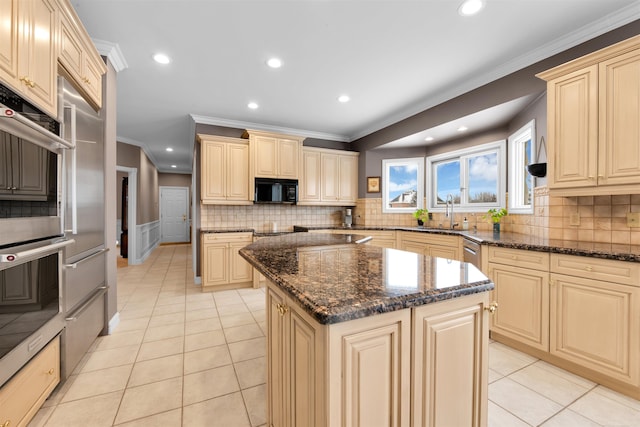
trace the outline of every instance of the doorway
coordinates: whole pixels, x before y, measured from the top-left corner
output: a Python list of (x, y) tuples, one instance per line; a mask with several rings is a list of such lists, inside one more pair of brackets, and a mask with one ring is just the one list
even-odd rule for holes
[(181, 243), (190, 241), (189, 200), (189, 187), (178, 187), (160, 186), (160, 213), (161, 235), (161, 243)]
[[(121, 213), (126, 216), (128, 246), (128, 265), (141, 264), (137, 251), (137, 225), (136, 221), (137, 201), (137, 169), (123, 166), (116, 166), (116, 171), (124, 173), (116, 176), (120, 179), (124, 176), (128, 177), (128, 188), (127, 207), (126, 212)], [(118, 213), (122, 211), (120, 205), (122, 196), (121, 193), (122, 189), (121, 182), (119, 179), (116, 186), (117, 192), (117, 197), (119, 201), (117, 209)], [(119, 241), (122, 227), (122, 218), (116, 220), (116, 240)]]

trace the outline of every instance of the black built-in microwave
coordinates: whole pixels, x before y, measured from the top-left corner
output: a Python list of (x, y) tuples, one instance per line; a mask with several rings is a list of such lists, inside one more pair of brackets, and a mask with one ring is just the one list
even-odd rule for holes
[(255, 178), (254, 203), (271, 203), (292, 204), (296, 204), (298, 197), (298, 180), (281, 179), (259, 178)]

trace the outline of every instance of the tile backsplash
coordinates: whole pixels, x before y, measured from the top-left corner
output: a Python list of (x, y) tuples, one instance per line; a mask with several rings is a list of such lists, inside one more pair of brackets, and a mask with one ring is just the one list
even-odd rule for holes
[(312, 226), (337, 226), (342, 225), (344, 218), (344, 208), (340, 207), (285, 205), (259, 205), (234, 206), (214, 205), (201, 205), (201, 228), (250, 228), (258, 232), (269, 232), (273, 230), (275, 224), (276, 231), (293, 231), (293, 225)]
[[(535, 213), (531, 215), (508, 215), (502, 219), (501, 226), (504, 231), (533, 235), (545, 238), (596, 242), (640, 245), (640, 228), (627, 227), (626, 214), (630, 212), (640, 212), (640, 195), (557, 197), (550, 196), (547, 187), (536, 187), (534, 194)], [(345, 207), (339, 207), (284, 205), (251, 205), (243, 206), (201, 205), (201, 227), (206, 228), (210, 227), (231, 228), (251, 228), (259, 232), (270, 232), (275, 225), (278, 231), (292, 231), (294, 225), (311, 226), (339, 226), (343, 224)], [(382, 214), (382, 200), (378, 198), (359, 199), (353, 212), (353, 224), (365, 226), (416, 226), (416, 221), (410, 213), (396, 214)], [(455, 213), (454, 219), (460, 230), (463, 218), (468, 217), (469, 229), (490, 230), (492, 226), (490, 222), (482, 217), (485, 211), (473, 213)], [(448, 222), (443, 213), (433, 213), (433, 219), (424, 224), (429, 227), (437, 227)]]
[[(508, 215), (501, 220), (502, 230), (554, 239), (640, 245), (640, 228), (627, 227), (626, 214), (630, 212), (640, 212), (640, 195), (589, 196), (571, 197), (551, 197), (546, 186), (534, 188), (534, 215)], [(416, 226), (416, 221), (410, 213), (398, 214), (382, 214), (382, 200), (378, 198), (359, 199), (354, 214), (354, 223), (367, 226)], [(466, 216), (471, 230), (475, 226), (480, 230), (491, 230), (492, 224), (482, 217), (485, 211), (474, 213), (455, 213), (454, 222), (461, 224), (464, 216)], [(429, 227), (437, 227), (448, 222), (443, 213), (433, 213), (433, 219), (424, 224)]]

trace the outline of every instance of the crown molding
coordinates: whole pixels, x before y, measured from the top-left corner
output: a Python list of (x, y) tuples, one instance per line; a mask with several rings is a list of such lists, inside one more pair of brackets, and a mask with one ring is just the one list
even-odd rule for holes
[(277, 126), (248, 122), (232, 120), (221, 118), (190, 114), (190, 116), (196, 124), (203, 124), (243, 129), (251, 129), (293, 135), (302, 137), (335, 141), (344, 142), (351, 142), (350, 138), (344, 135), (340, 135), (327, 133), (304, 130)]
[(351, 142), (364, 137), (447, 101), (471, 91), (554, 55), (569, 49), (636, 20), (640, 19), (640, 0), (630, 5), (620, 9), (561, 37), (500, 65), (494, 67), (492, 71), (481, 75), (438, 93), (425, 95), (428, 101), (416, 104), (382, 120), (378, 120), (374, 125), (369, 126), (350, 136)]
[(93, 43), (100, 54), (107, 57), (111, 63), (117, 73), (125, 69), (129, 67), (120, 48), (119, 44), (97, 39), (92, 39)]

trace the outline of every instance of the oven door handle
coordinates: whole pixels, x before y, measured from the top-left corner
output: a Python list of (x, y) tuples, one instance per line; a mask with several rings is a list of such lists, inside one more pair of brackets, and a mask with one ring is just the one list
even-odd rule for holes
[(71, 264), (65, 264), (64, 267), (67, 268), (73, 269), (77, 268), (78, 265), (105, 253), (109, 251), (109, 248), (104, 248), (99, 251), (92, 254), (82, 259), (81, 260)]
[(64, 139), (33, 122), (22, 115), (9, 108), (4, 107), (4, 105), (0, 104), (1, 111), (0, 118), (7, 118), (12, 119), (21, 124), (53, 141), (57, 144), (69, 149), (75, 148), (74, 142), (69, 142)]
[(40, 247), (19, 252), (2, 256), (1, 258), (3, 261), (10, 255), (12, 259), (6, 262), (14, 263), (20, 261), (24, 259), (33, 259), (40, 258), (55, 252), (75, 242), (72, 238), (67, 240), (62, 240)]

